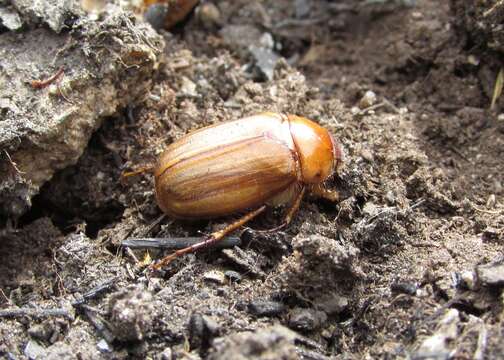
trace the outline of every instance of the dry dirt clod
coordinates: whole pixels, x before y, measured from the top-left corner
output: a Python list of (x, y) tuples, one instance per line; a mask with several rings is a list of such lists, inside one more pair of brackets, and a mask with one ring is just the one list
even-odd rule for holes
[(214, 348), (207, 359), (211, 360), (269, 360), (273, 359), (286, 360), (296, 360), (300, 358), (297, 354), (294, 342), (298, 336), (292, 331), (280, 325), (276, 325), (268, 328), (258, 330), (254, 332), (244, 332), (238, 333), (222, 338), (215, 339), (214, 344)]
[(504, 259), (501, 258), (488, 264), (476, 266), (476, 272), (477, 280), (479, 284), (484, 286), (503, 287), (504, 285)]
[(326, 312), (319, 311), (312, 309), (296, 308), (289, 312), (289, 327), (293, 329), (302, 333), (310, 332), (315, 330), (319, 328), (326, 322), (327, 318)]
[(460, 319), (458, 310), (454, 309), (449, 309), (441, 319), (438, 328), (434, 334), (423, 341), (419, 348), (415, 353), (414, 356), (424, 358), (428, 358), (432, 357), (437, 358), (449, 358), (453, 354), (453, 350), (450, 347), (449, 343), (458, 336), (459, 332)]
[(150, 331), (153, 325), (154, 306), (153, 298), (149, 291), (140, 286), (140, 287), (133, 286), (115, 293), (111, 295), (108, 306), (109, 308), (109, 320), (112, 327), (112, 331), (116, 338), (122, 341), (137, 341), (141, 340), (145, 337), (146, 333)]

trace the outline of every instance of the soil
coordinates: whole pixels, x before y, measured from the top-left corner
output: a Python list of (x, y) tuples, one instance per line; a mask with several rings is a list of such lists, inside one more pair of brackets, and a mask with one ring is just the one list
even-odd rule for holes
[[(475, 32), (459, 14), (473, 5), (432, 0), (404, 1), (240, 1), (205, 2), (171, 31), (158, 30), (167, 44), (151, 89), (142, 100), (103, 122), (76, 165), (58, 172), (41, 190), (28, 213), (0, 228), (0, 340), (0, 353), (7, 358), (110, 358), (197, 359), (454, 358), (497, 359), (504, 353), (502, 337), (504, 269), (502, 263), (504, 232), (504, 119), (501, 99), (491, 108), (495, 80), (500, 69), (499, 48), (485, 44), (490, 32)], [(275, 227), (282, 220), (282, 209), (270, 209), (239, 233), (242, 246), (220, 250), (209, 250), (179, 258), (160, 272), (150, 272), (145, 265), (167, 253), (157, 250), (131, 250), (120, 246), (128, 238), (196, 237), (227, 225), (234, 217), (209, 221), (185, 222), (162, 217), (154, 197), (153, 180), (149, 174), (123, 179), (122, 172), (153, 164), (166, 146), (189, 131), (214, 123), (236, 119), (265, 110), (303, 115), (325, 126), (343, 146), (346, 166), (326, 183), (328, 188), (340, 190), (342, 200), (336, 204), (307, 196), (290, 227), (271, 233), (256, 231)], [(266, 57), (282, 56), (273, 71), (263, 64), (250, 45), (263, 49)], [(483, 9), (465, 16), (481, 16)]]

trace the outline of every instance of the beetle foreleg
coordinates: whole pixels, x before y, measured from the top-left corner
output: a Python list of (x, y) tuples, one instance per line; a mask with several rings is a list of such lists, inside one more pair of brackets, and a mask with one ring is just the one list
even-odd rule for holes
[(154, 264), (150, 267), (155, 270), (158, 270), (165, 266), (175, 259), (186, 254), (195, 252), (207, 247), (211, 246), (220, 241), (227, 235), (240, 227), (261, 213), (266, 209), (265, 204), (258, 209), (248, 213), (241, 218), (229, 225), (223, 229), (215, 232), (211, 234), (200, 242), (182, 249), (176, 251), (160, 260), (157, 264)]
[(339, 194), (337, 191), (333, 190), (329, 190), (325, 188), (320, 184), (318, 184), (313, 186), (310, 190), (311, 193), (315, 196), (326, 199), (330, 201), (335, 202), (339, 200)]

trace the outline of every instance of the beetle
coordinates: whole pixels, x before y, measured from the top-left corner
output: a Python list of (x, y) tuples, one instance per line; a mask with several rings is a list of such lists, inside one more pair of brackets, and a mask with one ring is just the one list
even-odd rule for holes
[(159, 269), (177, 257), (193, 252), (217, 242), (264, 211), (269, 206), (288, 205), (283, 223), (277, 229), (289, 224), (298, 208), (306, 191), (332, 201), (337, 201), (339, 196), (337, 191), (325, 189), (322, 184), (343, 164), (343, 154), (340, 146), (326, 129), (304, 117), (270, 112), (266, 112), (232, 121), (209, 126), (187, 134), (167, 147), (152, 170), (155, 178), (155, 194), (158, 205), (164, 213), (173, 218), (190, 220), (195, 219), (208, 219), (246, 212), (242, 217), (222, 230), (212, 233), (197, 244), (178, 250), (163, 259), (152, 267)]

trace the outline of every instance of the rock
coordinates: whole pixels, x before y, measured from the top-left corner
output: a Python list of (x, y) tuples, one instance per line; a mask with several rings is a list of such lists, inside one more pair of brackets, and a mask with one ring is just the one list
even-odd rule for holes
[(0, 8), (0, 25), (1, 25), (12, 31), (16, 31), (21, 29), (22, 25), (23, 25), (19, 14), (13, 9), (8, 7), (4, 7)]
[(215, 270), (211, 270), (206, 272), (203, 274), (203, 279), (208, 282), (212, 282), (221, 285), (225, 283), (225, 276), (223, 272), (221, 271)]
[(172, 348), (166, 348), (159, 354), (157, 358), (160, 360), (172, 360), (173, 358), (173, 353), (171, 349)]
[(54, 324), (50, 321), (44, 321), (43, 323), (37, 324), (32, 325), (28, 330), (28, 334), (32, 337), (36, 339), (44, 341), (48, 341), (55, 330), (54, 328)]
[(188, 78), (184, 76), (183, 78), (182, 76), (182, 83), (180, 88), (180, 92), (184, 95), (192, 97), (196, 97), (198, 94), (196, 90), (197, 89), (197, 85)]
[(109, 301), (109, 305), (110, 322), (113, 332), (117, 339), (124, 341), (135, 341), (142, 340), (147, 332), (151, 330), (153, 323), (154, 305), (151, 293), (141, 287), (129, 287), (113, 294)]
[(257, 253), (250, 249), (244, 250), (238, 247), (235, 247), (231, 249), (225, 249), (221, 252), (228, 260), (234, 263), (241, 269), (243, 269), (246, 273), (260, 277), (264, 277), (267, 275), (261, 270), (260, 266), (268, 261), (264, 255)]
[(283, 313), (286, 309), (285, 305), (279, 302), (266, 300), (255, 300), (249, 303), (248, 308), (249, 312), (254, 315), (260, 317), (270, 317), (277, 316)]
[(59, 34), (64, 29), (70, 28), (67, 24), (69, 20), (84, 14), (77, 1), (64, 1), (52, 0), (42, 1), (20, 0), (12, 0), (12, 4), (20, 15), (24, 23), (31, 26), (44, 24), (48, 25), (50, 29)]
[(315, 330), (321, 327), (327, 320), (327, 316), (324, 312), (311, 309), (300, 308), (296, 308), (291, 311), (290, 316), (289, 323), (289, 327), (295, 330), (302, 332), (310, 332)]
[(333, 315), (338, 314), (344, 311), (348, 308), (349, 302), (347, 297), (341, 296), (337, 294), (329, 294), (317, 300), (316, 305), (317, 308), (323, 311), (328, 315)]
[(302, 259), (311, 267), (316, 267), (323, 271), (319, 275), (327, 278), (326, 273), (329, 272), (334, 275), (338, 272), (343, 272), (354, 273), (353, 262), (360, 250), (348, 244), (341, 244), (339, 241), (316, 234), (307, 236), (301, 235), (296, 236), (293, 241), (293, 247), (295, 251), (302, 254)]
[(102, 353), (107, 353), (111, 352), (110, 346), (109, 345), (105, 339), (101, 339), (97, 344), (97, 349)]
[(393, 282), (391, 285), (391, 291), (394, 292), (398, 293), (402, 293), (413, 296), (416, 294), (418, 288), (418, 284), (416, 282), (410, 281), (401, 281), (400, 280)]
[(214, 4), (210, 2), (205, 2), (197, 7), (196, 11), (196, 15), (198, 19), (202, 24), (205, 28), (210, 29), (217, 26), (221, 24), (221, 16), (219, 8)]
[[(52, 345), (46, 349), (46, 354), (43, 360), (73, 360), (76, 356), (75, 351), (69, 344), (59, 342)], [(80, 355), (83, 356), (82, 352)], [(82, 357), (85, 358), (85, 355)]]
[(300, 358), (297, 353), (293, 342), (298, 338), (296, 333), (280, 325), (277, 325), (263, 329), (260, 329), (253, 332), (243, 332), (230, 335), (224, 338), (214, 339), (213, 351), (208, 356), (208, 360), (269, 360), (273, 359), (286, 360), (296, 360)]
[[(3, 116), (0, 132), (0, 213), (10, 216), (19, 217), (31, 207), (30, 199), (38, 192), (39, 188), (59, 170), (75, 163), (82, 154), (92, 134), (102, 123), (104, 119), (143, 98), (151, 87), (153, 75), (164, 44), (161, 38), (147, 24), (136, 24), (134, 19), (119, 10), (115, 13), (106, 15), (99, 21), (93, 21), (86, 17), (74, 18), (71, 31), (62, 32), (58, 35), (46, 27), (41, 27), (21, 33), (6, 32), (0, 38), (0, 82), (6, 86), (0, 86), (0, 99), (9, 99), (0, 103)], [(15, 6), (22, 14), (39, 22), (46, 21), (55, 32), (65, 27), (64, 22), (72, 12), (59, 11), (71, 2), (48, 1), (40, 2), (24, 1), (17, 0)], [(38, 88), (32, 87), (32, 81), (48, 79), (60, 70), (64, 70), (53, 86)], [(107, 44), (105, 51), (102, 44)], [(48, 51), (40, 51), (41, 47)]]
[(168, 6), (163, 3), (157, 3), (149, 6), (146, 10), (144, 14), (144, 20), (150, 24), (155, 30), (160, 30), (164, 28), (165, 20), (166, 16), (168, 12)]
[(191, 350), (196, 349), (206, 350), (210, 345), (214, 337), (218, 335), (219, 331), (219, 325), (208, 317), (204, 316), (199, 313), (193, 313), (190, 318), (188, 326), (189, 334), (189, 341), (191, 348)]
[(29, 359), (31, 360), (35, 360), (44, 359), (46, 356), (46, 349), (34, 340), (29, 340), (25, 347), (24, 351), (24, 355)]
[(485, 286), (504, 287), (504, 258), (501, 258), (489, 264), (481, 265), (476, 267), (476, 272), (477, 280), (480, 285)]
[(275, 53), (271, 50), (265, 47), (260, 47), (253, 45), (249, 46), (249, 50), (253, 57), (255, 61), (255, 65), (263, 76), (269, 81), (273, 80), (274, 74), (274, 70), (278, 60), (280, 59), (280, 56)]

